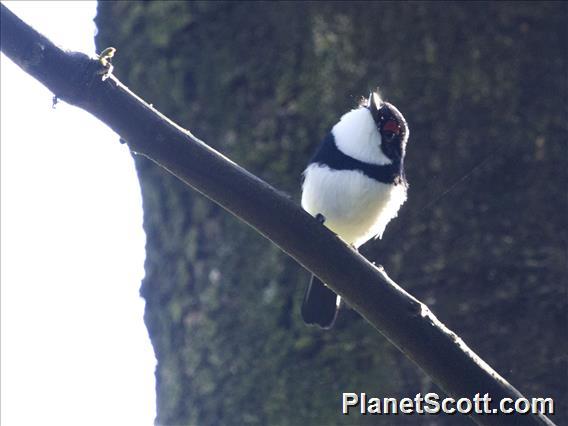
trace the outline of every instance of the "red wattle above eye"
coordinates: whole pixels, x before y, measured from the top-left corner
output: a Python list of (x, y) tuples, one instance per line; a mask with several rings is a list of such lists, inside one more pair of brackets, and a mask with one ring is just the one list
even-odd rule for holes
[(399, 134), (401, 129), (400, 128), (398, 124), (394, 121), (392, 120), (388, 120), (383, 126), (383, 131), (388, 131), (392, 132), (396, 134)]

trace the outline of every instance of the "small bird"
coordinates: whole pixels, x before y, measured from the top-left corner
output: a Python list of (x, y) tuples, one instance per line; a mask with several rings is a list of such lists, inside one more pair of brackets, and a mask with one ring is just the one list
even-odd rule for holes
[[(364, 99), (357, 108), (343, 115), (323, 140), (304, 172), (301, 204), (304, 209), (345, 241), (356, 249), (372, 238), (381, 238), (387, 224), (396, 216), (402, 204), (406, 201), (408, 185), (404, 173), (403, 163), (409, 131), (405, 118), (392, 104), (383, 101), (378, 92), (372, 92), (368, 99)], [(314, 324), (326, 329), (333, 327), (342, 299), (316, 277), (312, 276), (304, 297), (301, 313), (305, 324)]]

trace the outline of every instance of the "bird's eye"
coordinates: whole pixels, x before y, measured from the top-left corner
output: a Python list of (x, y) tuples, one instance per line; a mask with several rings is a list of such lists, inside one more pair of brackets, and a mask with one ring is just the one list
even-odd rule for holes
[(391, 119), (387, 119), (382, 123), (381, 130), (381, 134), (385, 142), (392, 142), (395, 138), (397, 136), (402, 132), (401, 128), (396, 121)]
[(393, 120), (388, 120), (382, 125), (383, 134), (385, 134), (385, 137), (388, 133), (392, 133), (391, 138), (395, 135), (399, 135), (401, 132), (401, 128), (397, 122)]

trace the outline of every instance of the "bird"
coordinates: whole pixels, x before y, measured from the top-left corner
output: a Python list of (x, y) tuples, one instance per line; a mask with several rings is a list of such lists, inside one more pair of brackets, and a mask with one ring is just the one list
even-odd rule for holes
[[(303, 209), (356, 250), (371, 238), (381, 238), (388, 223), (395, 217), (407, 198), (408, 183), (404, 171), (404, 161), (409, 134), (409, 129), (405, 118), (395, 106), (383, 100), (378, 90), (371, 92), (368, 98), (363, 98), (358, 107), (344, 114), (319, 145), (303, 173), (301, 204)], [(341, 298), (313, 274), (304, 296), (301, 310), (302, 318), (306, 324), (328, 329), (334, 325), (341, 303)]]

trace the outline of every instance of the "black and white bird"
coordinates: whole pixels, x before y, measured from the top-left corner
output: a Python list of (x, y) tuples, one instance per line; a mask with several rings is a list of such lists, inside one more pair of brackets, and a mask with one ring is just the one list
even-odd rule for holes
[[(359, 107), (345, 114), (321, 143), (305, 170), (302, 191), (302, 207), (345, 241), (356, 249), (372, 238), (381, 238), (387, 224), (396, 216), (402, 204), (406, 201), (408, 185), (405, 178), (403, 164), (409, 131), (405, 118), (392, 104), (383, 101), (377, 92), (373, 92)], [(301, 313), (305, 322), (325, 328), (333, 327), (342, 299), (313, 275), (304, 297)]]

